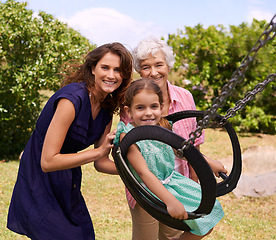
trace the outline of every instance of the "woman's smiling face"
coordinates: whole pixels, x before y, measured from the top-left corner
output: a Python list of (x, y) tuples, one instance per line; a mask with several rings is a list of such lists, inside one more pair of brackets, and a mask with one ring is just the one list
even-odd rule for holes
[(164, 56), (163, 52), (159, 51), (153, 56), (151, 53), (144, 61), (143, 59), (140, 63), (141, 69), (140, 74), (142, 78), (145, 78), (153, 80), (158, 84), (161, 89), (163, 89), (167, 87), (167, 82), (169, 73), (169, 69)]
[(94, 74), (95, 78), (95, 85), (96, 91), (100, 92), (101, 93), (105, 96), (106, 96), (116, 90), (121, 84), (123, 79), (121, 75), (120, 68), (121, 61), (119, 56), (115, 54), (109, 52), (109, 53), (105, 54), (97, 64), (93, 70), (92, 68), (92, 73)]

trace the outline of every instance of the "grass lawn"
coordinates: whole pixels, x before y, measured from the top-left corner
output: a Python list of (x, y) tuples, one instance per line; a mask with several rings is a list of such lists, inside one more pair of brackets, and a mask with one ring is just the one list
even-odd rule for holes
[[(92, 164), (83, 166), (83, 178), (82, 191), (93, 221), (97, 240), (112, 240), (126, 240), (131, 239), (131, 218), (125, 198), (124, 186), (119, 176), (112, 176), (96, 172)], [(223, 239), (227, 240), (246, 239), (276, 239), (276, 194), (272, 196), (259, 198), (245, 197), (238, 199), (231, 193), (219, 198), (225, 212), (225, 216), (222, 220), (215, 228), (212, 234), (204, 239), (212, 240)], [(28, 239), (10, 231), (6, 227), (6, 219), (11, 195), (14, 183), (16, 179), (19, 161), (10, 161), (6, 162), (2, 161), (0, 165), (1, 178), (0, 179), (0, 240), (7, 240)], [(231, 147), (225, 133), (217, 130), (207, 129), (206, 132), (205, 143), (201, 148), (203, 153), (216, 159), (222, 158), (231, 155)], [(242, 150), (255, 145), (276, 145), (276, 136), (256, 134), (258, 135), (247, 134), (239, 137)]]

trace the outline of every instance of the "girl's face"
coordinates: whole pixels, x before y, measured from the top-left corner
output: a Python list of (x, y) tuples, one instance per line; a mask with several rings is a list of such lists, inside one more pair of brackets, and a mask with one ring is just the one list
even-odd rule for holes
[(109, 52), (109, 53), (105, 54), (97, 64), (93, 70), (92, 68), (92, 73), (94, 74), (95, 78), (95, 84), (96, 92), (98, 92), (102, 93), (105, 97), (110, 93), (111, 93), (117, 89), (121, 84), (123, 79), (121, 76), (120, 67), (120, 58), (118, 55)]
[(128, 115), (131, 119), (135, 126), (152, 125), (157, 125), (159, 122), (161, 118), (161, 114), (162, 106), (160, 105), (159, 98), (157, 94), (151, 91), (147, 90), (142, 90), (142, 91), (134, 96), (132, 103), (130, 108), (126, 106), (125, 105), (125, 110)]
[(166, 62), (164, 54), (160, 51), (155, 54), (156, 55), (155, 57), (150, 54), (146, 59), (141, 61), (140, 63), (141, 67), (141, 70), (140, 74), (142, 78), (145, 78), (153, 80), (158, 84), (162, 91), (163, 91), (163, 89), (167, 88), (167, 82), (169, 73), (169, 69)]

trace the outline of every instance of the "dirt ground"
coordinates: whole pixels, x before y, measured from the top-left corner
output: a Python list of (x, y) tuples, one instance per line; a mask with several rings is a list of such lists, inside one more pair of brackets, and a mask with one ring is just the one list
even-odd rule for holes
[[(242, 151), (242, 174), (237, 186), (232, 192), (238, 197), (247, 196), (257, 197), (271, 195), (276, 193), (276, 136), (272, 136), (260, 135), (260, 142), (259, 140), (255, 146), (255, 144), (250, 146), (246, 149)], [(227, 169), (232, 169), (232, 157), (230, 158), (220, 159), (226, 165)]]

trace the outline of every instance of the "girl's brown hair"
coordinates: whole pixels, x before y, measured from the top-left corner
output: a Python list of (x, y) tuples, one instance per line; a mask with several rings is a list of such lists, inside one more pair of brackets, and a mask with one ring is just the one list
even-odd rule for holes
[(130, 109), (134, 97), (143, 90), (147, 90), (152, 91), (152, 92), (157, 94), (158, 96), (160, 105), (164, 104), (163, 103), (163, 99), (162, 92), (160, 88), (153, 80), (145, 79), (139, 79), (134, 81), (133, 81), (128, 88), (125, 94), (125, 100), (124, 105), (129, 107)]
[(117, 42), (113, 43), (105, 44), (93, 50), (86, 55), (84, 64), (78, 66), (76, 71), (72, 74), (66, 77), (62, 85), (65, 85), (72, 82), (85, 82), (88, 90), (92, 93), (92, 97), (97, 94), (94, 87), (95, 83), (95, 77), (92, 73), (92, 69), (94, 69), (99, 61), (108, 53), (115, 54), (119, 56), (121, 61), (119, 70), (123, 79), (122, 83), (119, 88), (107, 96), (101, 104), (102, 108), (108, 109), (111, 114), (117, 113), (123, 101), (125, 92), (132, 80), (133, 61), (130, 52), (120, 43)]
[[(124, 105), (130, 108), (134, 97), (143, 90), (147, 90), (157, 94), (158, 96), (160, 105), (163, 105), (163, 97), (162, 92), (159, 86), (153, 80), (145, 79), (139, 79), (134, 81), (130, 84), (130, 85), (125, 94), (125, 100)], [(165, 118), (161, 118), (161, 119), (158, 125), (159, 125), (166, 128), (170, 130), (172, 130), (172, 128), (170, 124)]]

